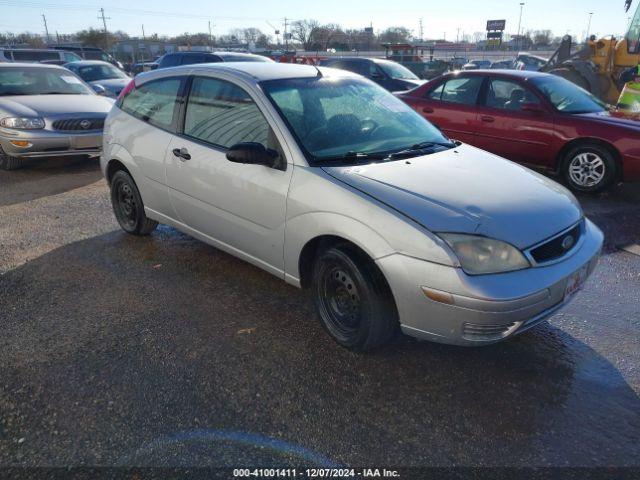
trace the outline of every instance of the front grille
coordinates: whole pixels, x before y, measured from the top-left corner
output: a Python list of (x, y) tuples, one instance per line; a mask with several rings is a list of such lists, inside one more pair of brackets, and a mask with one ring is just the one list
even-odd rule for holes
[(581, 224), (578, 224), (569, 231), (555, 237), (530, 251), (532, 258), (538, 263), (543, 263), (551, 261), (561, 257), (573, 248), (577, 244), (582, 232)]
[(104, 118), (75, 118), (71, 119), (63, 119), (54, 121), (52, 125), (53, 129), (61, 131), (89, 131), (102, 130), (104, 126)]
[(463, 338), (472, 341), (492, 341), (501, 339), (508, 334), (510, 330), (516, 326), (515, 322), (507, 324), (483, 324), (465, 323), (463, 326)]

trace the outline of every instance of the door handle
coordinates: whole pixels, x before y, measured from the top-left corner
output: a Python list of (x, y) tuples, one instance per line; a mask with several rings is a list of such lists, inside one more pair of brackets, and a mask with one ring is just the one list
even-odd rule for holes
[(173, 155), (179, 158), (183, 161), (190, 160), (191, 156), (186, 148), (182, 147), (183, 148), (177, 148), (173, 149)]
[(494, 117), (488, 116), (481, 116), (481, 120), (482, 122), (491, 123), (495, 121)]
[(432, 113), (434, 112), (433, 108), (429, 107), (423, 107), (422, 110), (422, 112), (427, 113)]

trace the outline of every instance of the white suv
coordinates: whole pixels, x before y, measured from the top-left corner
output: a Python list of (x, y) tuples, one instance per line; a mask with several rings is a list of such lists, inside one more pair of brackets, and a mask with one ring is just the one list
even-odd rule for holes
[(123, 91), (105, 123), (102, 168), (110, 187), (114, 212), (122, 228), (131, 234), (148, 235), (161, 221), (268, 271), (295, 286), (312, 288), (323, 327), (342, 345), (359, 351), (388, 341), (398, 329), (420, 338), (462, 345), (483, 345), (504, 339), (538, 324), (574, 296), (595, 267), (603, 238), (598, 228), (585, 218), (575, 198), (563, 187), (512, 162), (449, 139), (400, 100), (365, 78), (342, 70), (271, 63), (228, 63), (163, 69), (137, 76)]

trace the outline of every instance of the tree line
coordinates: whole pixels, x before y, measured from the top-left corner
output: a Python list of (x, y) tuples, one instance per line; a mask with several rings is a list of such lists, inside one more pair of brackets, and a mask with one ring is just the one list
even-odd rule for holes
[[(204, 46), (252, 45), (264, 49), (283, 48), (284, 43), (293, 48), (299, 48), (309, 51), (326, 51), (331, 48), (340, 51), (356, 51), (377, 50), (382, 43), (403, 43), (417, 40), (410, 29), (404, 26), (393, 26), (377, 32), (372, 29), (343, 29), (340, 25), (333, 23), (324, 24), (314, 19), (292, 21), (288, 29), (291, 38), (284, 39), (284, 35), (272, 35), (257, 28), (235, 28), (222, 35), (211, 35), (205, 32), (187, 33), (175, 36), (163, 36), (156, 34), (146, 35), (145, 39), (162, 41), (179, 45)], [(109, 51), (116, 42), (140, 37), (133, 37), (122, 31), (110, 31), (106, 33), (102, 30), (90, 28), (68, 35), (51, 34), (47, 40), (43, 35), (26, 32), (18, 34), (0, 33), (0, 44), (23, 45), (39, 48), (55, 43), (79, 42), (86, 46), (97, 46)], [(559, 42), (559, 38), (554, 38), (550, 30), (531, 30), (524, 33), (526, 45), (545, 47)], [(463, 35), (460, 41), (466, 43), (477, 43), (484, 38), (484, 32), (476, 32), (471, 35)], [(445, 39), (433, 39), (440, 42)]]

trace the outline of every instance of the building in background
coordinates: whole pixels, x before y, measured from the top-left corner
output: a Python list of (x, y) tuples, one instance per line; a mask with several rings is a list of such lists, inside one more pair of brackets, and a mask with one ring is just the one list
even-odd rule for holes
[(113, 53), (116, 58), (122, 62), (131, 63), (144, 62), (151, 61), (160, 56), (166, 53), (171, 53), (179, 50), (178, 45), (158, 39), (144, 39), (135, 38), (118, 41), (113, 45)]

